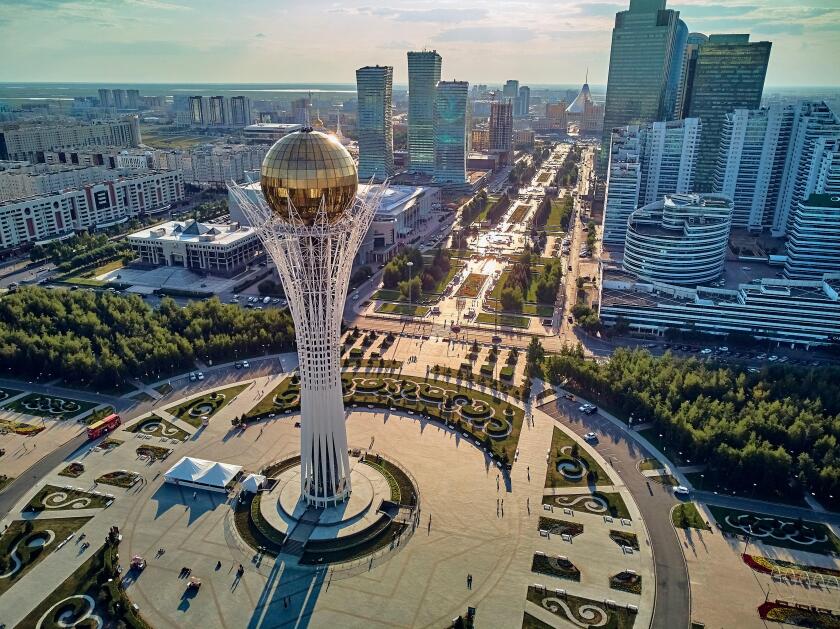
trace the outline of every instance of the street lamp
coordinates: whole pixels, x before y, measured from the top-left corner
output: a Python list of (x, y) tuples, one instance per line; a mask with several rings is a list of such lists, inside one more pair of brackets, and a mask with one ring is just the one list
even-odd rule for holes
[(411, 281), (413, 278), (413, 268), (414, 264), (413, 261), (408, 261), (407, 264), (409, 271), (409, 282), (408, 286), (409, 290), (409, 305), (412, 312), (411, 307), (413, 304), (413, 293)]

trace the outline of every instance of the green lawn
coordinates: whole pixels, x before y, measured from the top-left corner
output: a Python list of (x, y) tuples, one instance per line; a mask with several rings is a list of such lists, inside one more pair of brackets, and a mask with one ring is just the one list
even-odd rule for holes
[(145, 419), (137, 422), (125, 429), (129, 432), (138, 433), (154, 437), (164, 437), (184, 441), (189, 438), (189, 434), (185, 431), (177, 427), (173, 424), (153, 414)]
[(90, 270), (84, 271), (76, 275), (71, 275), (64, 278), (63, 281), (69, 283), (96, 287), (105, 285), (104, 281), (95, 279), (96, 277), (104, 274), (124, 267), (124, 262), (122, 258), (110, 261)]
[[(556, 508), (569, 508), (576, 511), (598, 515), (608, 515), (620, 518), (630, 519), (630, 513), (619, 493), (594, 491), (575, 494), (566, 494), (555, 496), (546, 494), (543, 498), (543, 504), (548, 504)], [(606, 508), (602, 505), (601, 501), (606, 504)]]
[(277, 413), (281, 413), (287, 410), (295, 410), (299, 408), (300, 404), (300, 391), (299, 380), (297, 376), (287, 376), (255, 406), (248, 411), (245, 416), (249, 420), (259, 418), (272, 412)]
[[(13, 586), (36, 565), (54, 551), (61, 541), (77, 531), (89, 521), (92, 517), (77, 517), (75, 518), (58, 518), (54, 519), (40, 518), (33, 520), (16, 520), (11, 522), (0, 538), (0, 573), (6, 573), (15, 565), (11, 558), (11, 552), (20, 542), (24, 542), (17, 547), (17, 555), (21, 561), (22, 568), (9, 577), (0, 579), (0, 596)], [(45, 531), (52, 531), (54, 537), (50, 543), (40, 547), (28, 547), (28, 541), (38, 538), (49, 539), (49, 534)], [(24, 622), (18, 626), (24, 627), (36, 625), (29, 625)], [(27, 530), (29, 522), (32, 528)]]
[(430, 308), (426, 306), (403, 303), (396, 303), (386, 302), (378, 305), (374, 310), (378, 313), (425, 317), (429, 312)]
[(65, 510), (72, 510), (77, 508), (104, 508), (111, 499), (106, 497), (75, 489), (65, 489), (51, 485), (46, 485), (36, 494), (24, 508), (24, 511), (43, 512), (49, 512)]
[(22, 393), (22, 391), (13, 389), (5, 388), (0, 387), (0, 402), (7, 400)]
[(38, 393), (32, 393), (2, 407), (5, 409), (16, 412), (39, 417), (59, 417), (63, 419), (71, 418), (81, 414), (97, 406), (98, 403), (65, 398), (53, 397)]
[(573, 202), (571, 196), (567, 195), (561, 199), (555, 200), (551, 202), (551, 209), (545, 225), (546, 230), (563, 230), (563, 225), (567, 220), (567, 216), (571, 214)]
[[(250, 385), (240, 384), (194, 398), (174, 407), (170, 407), (167, 412), (196, 427), (201, 426), (201, 416), (211, 417), (215, 415), (228, 404), (241, 392)], [(198, 407), (205, 406), (203, 410)]]
[(662, 469), (664, 466), (658, 459), (654, 458), (646, 458), (640, 462), (639, 469), (642, 471), (649, 471), (658, 469)]
[[(601, 466), (570, 437), (564, 432), (555, 426), (553, 431), (549, 462), (545, 482), (545, 487), (584, 487), (599, 484), (603, 485), (611, 482), (608, 476)], [(563, 474), (558, 468), (559, 463), (568, 463), (568, 476)], [(577, 446), (577, 456), (573, 455), (574, 450)], [(583, 475), (579, 478), (575, 478), (579, 474)]]
[(702, 530), (711, 530), (711, 527), (707, 525), (696, 506), (693, 502), (688, 502), (677, 505), (672, 512), (672, 521), (675, 526), (679, 528), (692, 528)]
[[(604, 624), (596, 625), (601, 629), (632, 629), (637, 616), (624, 607), (607, 607), (603, 605), (603, 601), (594, 600), (567, 594), (562, 598), (571, 611), (577, 626), (596, 626), (591, 623), (593, 617), (587, 607), (593, 605), (605, 611), (607, 618)], [(533, 586), (528, 586), (526, 599), (542, 608), (549, 609), (542, 604), (545, 599), (554, 599), (558, 595), (550, 588), (540, 592)], [(563, 607), (552, 604), (550, 611), (563, 620), (568, 620), (567, 613)], [(601, 615), (595, 614), (594, 620), (601, 621)], [(584, 615), (579, 611), (584, 608)]]
[[(536, 288), (537, 282), (544, 269), (544, 264), (532, 264), (531, 269), (530, 280), (527, 293), (523, 298), (523, 302), (519, 314), (532, 316), (547, 317), (552, 317), (554, 312), (553, 304), (548, 304), (538, 303), (536, 292)], [(488, 296), (486, 307), (491, 310), (501, 309), (499, 301), (502, 293), (511, 274), (510, 269), (504, 270)]]
[(482, 312), (477, 315), (476, 320), (479, 323), (489, 324), (494, 325), (498, 322), (498, 325), (526, 329), (529, 327), (530, 320), (526, 317), (506, 314), (500, 314), (497, 316), (492, 313)]
[[(709, 509), (723, 531), (744, 536), (752, 529), (750, 537), (751, 541), (760, 541), (765, 544), (792, 549), (820, 553), (835, 552), (840, 554), (840, 540), (824, 524), (807, 521), (800, 521), (790, 518), (778, 518), (764, 514), (731, 509), (709, 505)], [(806, 543), (812, 539), (817, 539), (813, 543)]]

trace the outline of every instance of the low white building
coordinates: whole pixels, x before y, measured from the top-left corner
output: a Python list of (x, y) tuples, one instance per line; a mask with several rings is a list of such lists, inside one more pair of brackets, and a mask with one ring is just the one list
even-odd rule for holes
[(172, 221), (130, 234), (126, 240), (137, 255), (140, 263), (155, 266), (173, 266), (228, 277), (236, 274), (263, 251), (254, 229), (234, 222), (225, 224), (200, 223), (192, 219), (184, 222)]
[(290, 133), (298, 131), (304, 125), (298, 124), (274, 123), (255, 123), (245, 127), (243, 133), (245, 139), (249, 141), (266, 142), (273, 143)]
[(242, 466), (189, 457), (183, 457), (168, 470), (164, 474), (164, 480), (168, 483), (198, 489), (221, 492), (225, 492), (232, 487), (241, 474)]
[(71, 235), (77, 231), (102, 229), (125, 222), (133, 217), (167, 211), (173, 203), (183, 199), (183, 181), (180, 171), (151, 171), (69, 190), (4, 202), (0, 202), (0, 251), (15, 249), (26, 245), (39, 244)]

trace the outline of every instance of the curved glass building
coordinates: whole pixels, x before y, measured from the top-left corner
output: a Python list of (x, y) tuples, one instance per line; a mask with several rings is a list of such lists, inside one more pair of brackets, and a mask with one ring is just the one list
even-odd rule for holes
[(623, 268), (641, 278), (673, 284), (695, 286), (711, 281), (720, 276), (723, 270), (732, 217), (732, 202), (727, 196), (716, 194), (674, 194), (635, 210), (629, 217), (624, 251)]

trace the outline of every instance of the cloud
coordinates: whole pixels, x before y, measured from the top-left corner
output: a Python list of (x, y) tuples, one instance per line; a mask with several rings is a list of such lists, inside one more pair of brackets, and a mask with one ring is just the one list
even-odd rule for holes
[(486, 8), (449, 8), (427, 9), (399, 9), (387, 7), (369, 7), (347, 8), (339, 6), (334, 6), (327, 10), (332, 13), (379, 17), (395, 21), (421, 23), (457, 23), (482, 20), (490, 14)]
[(266, 36), (264, 33), (260, 32), (255, 34), (255, 38), (265, 38)]
[(480, 43), (517, 42), (532, 40), (537, 36), (537, 32), (531, 28), (519, 27), (474, 26), (476, 27), (462, 27), (445, 30), (437, 35), (434, 39), (441, 42), (469, 42)]

